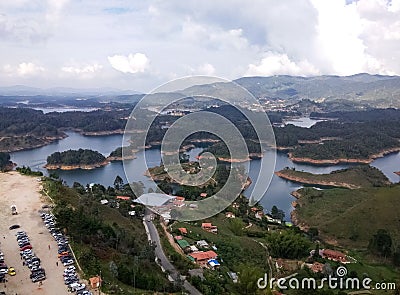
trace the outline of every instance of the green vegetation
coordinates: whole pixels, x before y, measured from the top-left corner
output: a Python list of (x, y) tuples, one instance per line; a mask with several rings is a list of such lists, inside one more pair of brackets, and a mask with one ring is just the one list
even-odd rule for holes
[(346, 169), (336, 170), (328, 174), (314, 174), (306, 172), (293, 170), (287, 167), (277, 173), (280, 177), (305, 184), (318, 185), (337, 187), (355, 188), (368, 187), (378, 187), (390, 185), (390, 182), (386, 176), (377, 168), (367, 165), (361, 165), (352, 167)]
[(35, 176), (43, 176), (43, 173), (39, 171), (32, 171), (30, 167), (26, 167), (24, 166), (22, 167), (17, 167), (16, 170), (17, 171), (22, 174), (24, 175)]
[(47, 157), (47, 165), (90, 165), (102, 163), (107, 159), (99, 152), (87, 149), (80, 149), (78, 150), (70, 150), (62, 152), (56, 152)]
[(102, 205), (98, 202), (98, 198), (111, 198), (107, 193), (125, 193), (125, 191), (116, 191), (112, 188), (106, 189), (98, 184), (89, 191), (76, 182), (73, 188), (64, 187), (61, 181), (47, 179), (44, 183), (44, 189), (55, 201), (54, 213), (57, 218), (58, 225), (70, 238), (72, 246), (76, 250), (77, 258), (87, 277), (99, 274), (101, 270), (104, 281), (103, 287), (104, 291), (119, 294), (133, 294), (133, 287), (145, 290), (165, 292), (174, 292), (179, 290), (170, 283), (155, 262), (154, 245), (149, 243), (142, 223), (141, 215), (137, 214), (138, 218), (132, 218), (127, 214), (125, 206), (121, 203), (118, 209)]
[(128, 116), (130, 112), (130, 108), (122, 108), (122, 110), (105, 111), (81, 112), (49, 113), (45, 114), (41, 111), (25, 108), (10, 108), (0, 107), (0, 136), (2, 139), (0, 142), (0, 151), (12, 151), (36, 147), (45, 145), (55, 140), (60, 139), (66, 136), (62, 129), (72, 129), (80, 131), (84, 133), (113, 132), (119, 130), (123, 130), (126, 122), (124, 118)]
[(3, 171), (7, 169), (12, 164), (10, 160), (10, 154), (2, 152), (0, 152), (0, 171)]
[(270, 252), (273, 257), (291, 259), (296, 259), (305, 258), (309, 254), (309, 250), (311, 246), (311, 242), (302, 235), (291, 230), (287, 230), (282, 232), (274, 232), (269, 234), (266, 239)]
[(330, 189), (321, 191), (311, 188), (305, 188), (298, 190), (301, 196), (296, 205), (295, 216), (299, 224), (305, 223), (310, 227), (318, 228), (320, 237), (332, 241), (336, 242), (345, 247), (353, 249), (366, 249), (370, 240), (378, 230), (383, 229), (391, 233), (391, 236), (394, 241), (400, 241), (400, 233), (398, 223), (400, 219), (400, 212), (398, 209), (398, 204), (400, 192), (400, 185), (393, 185), (385, 187), (374, 187), (351, 190), (345, 189)]

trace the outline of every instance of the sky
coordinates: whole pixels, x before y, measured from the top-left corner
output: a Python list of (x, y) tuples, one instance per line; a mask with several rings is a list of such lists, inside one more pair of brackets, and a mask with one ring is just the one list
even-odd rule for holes
[(173, 79), (191, 75), (211, 75), (231, 80), (244, 76), (267, 76), (285, 74), (289, 75), (310, 76), (327, 74), (350, 75), (362, 72), (377, 74), (400, 75), (400, 0), (281, 0), (254, 0), (250, 1), (226, 0), (222, 1), (158, 0), (0, 0), (0, 86), (23, 85), (44, 88), (58, 87), (95, 88), (108, 87), (148, 92), (156, 87)]

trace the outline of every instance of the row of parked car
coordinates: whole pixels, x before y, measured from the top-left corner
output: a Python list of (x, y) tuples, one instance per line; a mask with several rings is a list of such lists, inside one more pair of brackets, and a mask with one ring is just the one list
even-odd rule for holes
[(20, 249), (21, 260), (23, 260), (23, 265), (27, 266), (31, 272), (30, 277), (33, 283), (45, 280), (46, 276), (45, 270), (40, 265), (41, 261), (34, 253), (28, 236), (25, 231), (19, 231), (15, 234), (16, 236), (17, 242)]
[(79, 278), (74, 265), (75, 262), (72, 256), (68, 241), (68, 237), (63, 234), (57, 226), (56, 218), (53, 214), (49, 213), (41, 213), (40, 215), (43, 220), (45, 225), (48, 229), (51, 234), (56, 241), (58, 246), (58, 257), (61, 263), (66, 267), (63, 272), (64, 282), (70, 292), (76, 292), (77, 295), (92, 295), (92, 293), (86, 290), (86, 284), (80, 283)]
[(16, 275), (15, 269), (12, 267), (8, 267), (6, 263), (5, 264), (4, 253), (0, 251), (0, 283), (6, 282), (6, 277), (5, 279), (6, 274), (12, 276)]

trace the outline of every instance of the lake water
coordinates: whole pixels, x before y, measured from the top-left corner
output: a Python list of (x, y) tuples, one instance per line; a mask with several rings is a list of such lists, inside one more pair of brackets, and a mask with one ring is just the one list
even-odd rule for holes
[(33, 109), (42, 111), (44, 114), (52, 112), (64, 113), (65, 112), (73, 112), (77, 111), (82, 112), (90, 112), (100, 109), (98, 108), (64, 108), (58, 107), (60, 108), (55, 108), (51, 107), (53, 108), (33, 108)]
[[(47, 170), (43, 168), (46, 162), (47, 156), (57, 151), (64, 151), (70, 149), (75, 149), (84, 148), (96, 150), (106, 156), (117, 147), (128, 144), (123, 139), (123, 135), (95, 136), (97, 137), (83, 136), (74, 132), (68, 132), (68, 137), (59, 141), (43, 147), (25, 151), (15, 152), (11, 154), (11, 160), (20, 166), (24, 165), (43, 172), (47, 174)], [(106, 166), (91, 170), (77, 170), (69, 171), (57, 170), (57, 174), (70, 186), (76, 181), (84, 185), (92, 183), (100, 183), (106, 186), (112, 186), (115, 178), (119, 174), (126, 182), (126, 179), (122, 162), (113, 162)], [(293, 191), (301, 187), (301, 186), (292, 182), (273, 176), (270, 187), (264, 195), (260, 202), (266, 210), (270, 210), (274, 204), (279, 208), (285, 211), (287, 220), (289, 220), (292, 209), (291, 202), (295, 199), (289, 194)], [(135, 181), (142, 181), (146, 188), (152, 187), (152, 182), (143, 174), (147, 167), (141, 167), (138, 163), (140, 158), (146, 157), (146, 161), (149, 167), (160, 165), (161, 158), (160, 151), (155, 149), (138, 152), (137, 155), (138, 158), (130, 161), (126, 165)], [(294, 167), (298, 170), (302, 170), (317, 174), (328, 173), (332, 171), (349, 167), (349, 165), (321, 166), (316, 166), (304, 164), (296, 164), (291, 162), (285, 153), (277, 152), (275, 171), (288, 167)], [(392, 182), (400, 182), (400, 177), (393, 173), (400, 170), (400, 153), (394, 153), (382, 158), (376, 160), (371, 164), (383, 171)], [(249, 175), (254, 181), (258, 174), (261, 160), (253, 160), (250, 164)], [(189, 152), (193, 161), (201, 149), (194, 149)], [(245, 195), (249, 196), (254, 184), (254, 183), (246, 190)], [(265, 158), (272, 157), (272, 151), (266, 151)]]
[(320, 120), (312, 119), (308, 117), (300, 117), (302, 118), (291, 119), (293, 120), (284, 121), (284, 125), (292, 124), (293, 125), (304, 128), (309, 128), (319, 122), (323, 121), (325, 120)]

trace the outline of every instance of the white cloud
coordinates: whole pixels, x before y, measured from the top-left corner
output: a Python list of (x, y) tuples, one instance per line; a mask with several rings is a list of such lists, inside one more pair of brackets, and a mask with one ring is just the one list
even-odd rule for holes
[(215, 71), (216, 71), (214, 66), (213, 65), (209, 63), (205, 63), (198, 67), (197, 74), (211, 76), (215, 75)]
[(95, 74), (103, 69), (103, 65), (96, 63), (92, 63), (94, 64), (75, 65), (77, 64), (61, 67), (61, 71), (65, 73), (74, 75), (79, 76), (83, 78), (93, 78), (96, 76)]
[(47, 4), (48, 6), (46, 16), (46, 20), (50, 22), (54, 22), (58, 20), (61, 15), (62, 11), (65, 6), (70, 0), (47, 0)]
[(32, 62), (23, 62), (15, 66), (13, 66), (9, 64), (4, 65), (3, 68), (3, 73), (10, 77), (20, 77), (33, 76), (41, 73), (45, 71), (45, 68), (36, 64)]
[(295, 62), (289, 59), (289, 57), (285, 54), (283, 54), (268, 52), (258, 65), (250, 64), (246, 73), (247, 76), (260, 76), (283, 75), (296, 75), (305, 76), (316, 75), (320, 72), (311, 64), (307, 61), (302, 60), (302, 61)]
[(149, 65), (149, 60), (145, 54), (141, 53), (137, 53), (133, 54), (129, 54), (128, 56), (120, 55), (108, 56), (108, 60), (113, 68), (121, 72), (126, 73), (132, 73), (132, 74), (145, 72)]

